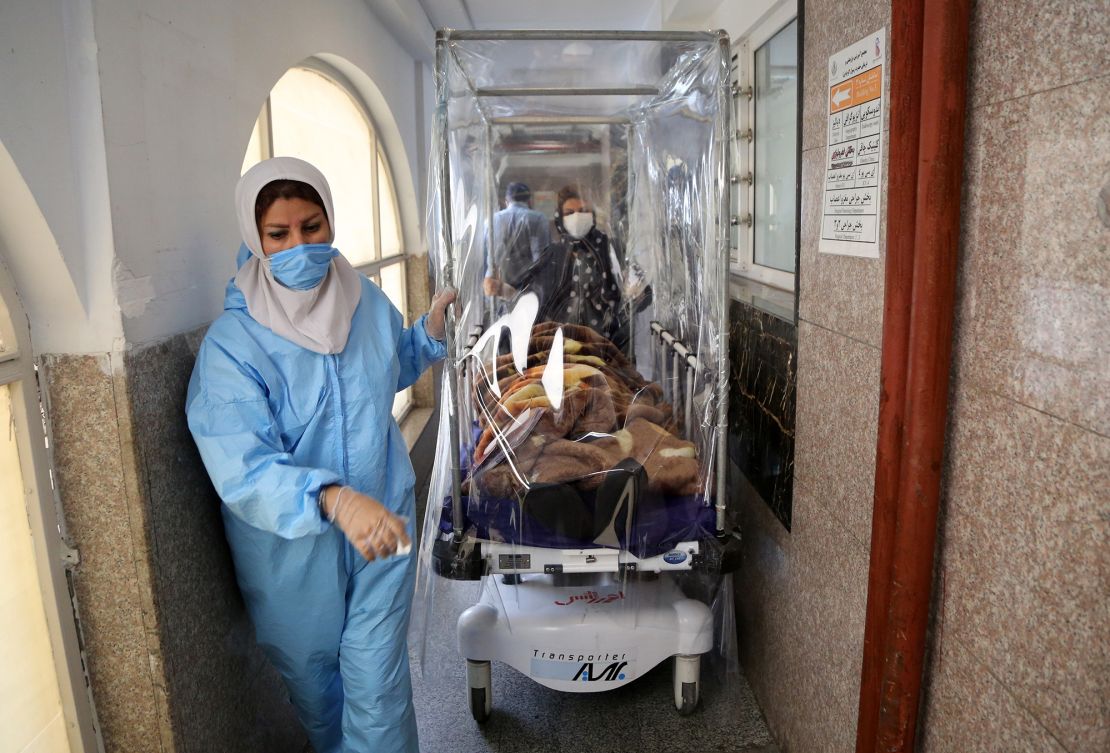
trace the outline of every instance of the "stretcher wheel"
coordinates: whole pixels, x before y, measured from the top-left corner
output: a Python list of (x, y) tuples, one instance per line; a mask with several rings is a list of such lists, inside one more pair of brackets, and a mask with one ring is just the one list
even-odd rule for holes
[(482, 688), (470, 688), (470, 707), (472, 715), (478, 723), (483, 723), (488, 719), (490, 712), (490, 704), (486, 689)]
[(490, 661), (475, 661), (467, 659), (468, 696), (469, 704), (473, 718), (479, 723), (483, 723), (489, 718), (492, 707), (492, 688), (491, 665)]
[(673, 680), (674, 702), (679, 714), (685, 716), (693, 713), (699, 703), (700, 689), (700, 655), (675, 655)]

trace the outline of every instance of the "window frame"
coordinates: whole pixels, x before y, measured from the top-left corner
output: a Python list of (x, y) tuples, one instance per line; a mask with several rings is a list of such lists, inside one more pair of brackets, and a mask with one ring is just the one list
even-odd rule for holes
[[(408, 272), (409, 244), (401, 217), (400, 203), (394, 178), (394, 171), (368, 104), (348, 78), (333, 66), (317, 58), (310, 58), (300, 62), (283, 72), (283, 76), (291, 70), (305, 70), (319, 75), (345, 92), (351, 99), (366, 121), (371, 138), (370, 150), (371, 158), (370, 181), (373, 222), (373, 259), (353, 266), (359, 272), (381, 287), (382, 271), (390, 266), (400, 266), (402, 283), (399, 309), (404, 317), (406, 325), (410, 325), (408, 309)], [(382, 257), (381, 203), (383, 199), (379, 187), (383, 168), (385, 181), (391, 188), (394, 215), (396, 219), (401, 251)], [(268, 92), (257, 119), (259, 142), (259, 155), (263, 160), (274, 157), (273, 140), (273, 115), (270, 96)], [(412, 388), (408, 387), (396, 394), (403, 397), (393, 416), (399, 424), (415, 406)]]
[[(800, 23), (797, 0), (786, 0), (773, 9), (769, 15), (733, 46), (733, 94), (734, 118), (737, 125), (732, 135), (733, 163), (736, 167), (732, 176), (733, 192), (738, 197), (734, 204), (731, 224), (743, 228), (737, 233), (739, 242), (733, 245), (730, 237), (730, 266), (733, 274), (795, 294), (797, 278), (797, 225), (800, 221), (800, 207), (795, 207), (795, 268), (792, 273), (755, 263), (755, 246), (755, 114), (756, 100), (754, 94), (756, 51), (795, 20)], [(799, 75), (797, 114), (800, 129), (802, 79)], [(795, 185), (800, 178), (801, 157), (799, 148), (796, 162)], [(799, 42), (798, 51), (799, 74), (802, 60), (802, 48)]]

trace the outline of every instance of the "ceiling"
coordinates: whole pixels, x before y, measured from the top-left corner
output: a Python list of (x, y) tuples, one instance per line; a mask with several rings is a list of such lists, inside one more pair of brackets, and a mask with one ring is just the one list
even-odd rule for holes
[(587, 28), (610, 29), (637, 29), (658, 28), (661, 21), (661, 0), (562, 0), (555, 2), (548, 0), (419, 0), (433, 27), (489, 29), (580, 29)]
[(364, 0), (409, 52), (418, 60), (431, 62), (434, 52), (434, 30), (439, 28), (496, 30), (505, 29), (570, 29), (655, 30), (667, 28), (700, 28), (711, 12), (732, 3), (752, 3), (767, 4), (767, 0)]

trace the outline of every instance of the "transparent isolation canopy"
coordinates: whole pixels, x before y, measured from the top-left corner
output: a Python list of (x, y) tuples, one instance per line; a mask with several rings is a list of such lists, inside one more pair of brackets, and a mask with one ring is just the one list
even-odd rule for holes
[[(493, 32), (444, 30), (437, 38), (435, 153), (429, 196), (432, 262), (438, 285), (457, 288), (462, 312), (451, 325), (445, 399), (450, 408), (449, 444), (457, 447), (464, 468), (452, 468), (451, 496), (464, 496), (468, 468), (489, 449), (490, 415), (505, 376), (496, 359), (515, 346), (500, 339), (501, 325), (529, 291), (539, 295), (540, 317), (515, 335), (519, 351), (536, 337), (550, 352), (553, 320), (590, 329), (578, 337), (606, 341), (587, 350), (619, 363), (628, 379), (616, 389), (659, 389), (658, 406), (674, 418), (657, 422), (696, 447), (703, 496), (717, 509), (717, 528), (723, 528), (723, 475), (727, 373), (727, 151), (730, 107), (728, 37), (722, 33), (568, 32)], [(610, 297), (570, 283), (570, 295), (589, 296), (595, 308), (615, 309), (601, 322), (571, 307), (545, 313), (545, 298), (553, 295), (543, 275), (557, 275), (550, 266), (534, 274), (505, 300), (488, 294), (489, 277), (506, 278), (498, 259), (505, 233), (497, 227), (507, 187), (527, 180), (531, 204), (547, 217), (553, 249), (564, 236), (556, 200), (570, 190), (589, 208), (604, 247), (592, 269), (618, 292)], [(511, 455), (516, 444), (499, 440), (501, 453)], [(472, 350), (478, 342), (489, 347), (488, 359)], [(558, 354), (565, 369), (575, 354)], [(530, 262), (544, 254), (533, 246)]]
[[(488, 591), (495, 573), (524, 579), (522, 589), (506, 591), (515, 600), (553, 573), (603, 575), (620, 600), (612, 615), (623, 626), (661, 635), (675, 611), (649, 594), (656, 585), (633, 574), (668, 572), (712, 607), (718, 639), (731, 641), (731, 588), (723, 588), (719, 565), (726, 520), (724, 476), (728, 371), (727, 322), (730, 90), (728, 37), (722, 33), (445, 31), (437, 35), (436, 106), (428, 197), (430, 258), (437, 287), (455, 287), (460, 308), (450, 321), (437, 454), (422, 539), (420, 592), (428, 599), (435, 590), (433, 574), (456, 580), (482, 579)], [(515, 629), (523, 612), (490, 596)]]

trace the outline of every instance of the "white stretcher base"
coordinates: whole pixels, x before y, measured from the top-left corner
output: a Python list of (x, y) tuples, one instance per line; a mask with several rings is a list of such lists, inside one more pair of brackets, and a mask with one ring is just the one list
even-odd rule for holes
[(686, 598), (671, 576), (614, 578), (601, 574), (579, 579), (576, 586), (555, 585), (555, 575), (523, 575), (517, 585), (505, 584), (499, 576), (485, 577), (480, 602), (464, 611), (458, 619), (458, 644), (461, 655), (469, 661), (502, 661), (545, 686), (567, 692), (598, 692), (625, 685), (673, 655), (693, 656), (707, 653), (712, 645), (713, 622), (710, 609), (700, 601)]

